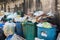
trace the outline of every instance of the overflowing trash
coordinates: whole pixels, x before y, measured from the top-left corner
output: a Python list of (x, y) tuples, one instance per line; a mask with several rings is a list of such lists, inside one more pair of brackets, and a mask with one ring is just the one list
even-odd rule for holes
[[(5, 37), (3, 39), (5, 39), (5, 40), (35, 40), (36, 39), (37, 40), (38, 37), (38, 40), (42, 39), (41, 40), (55, 40), (55, 37), (56, 37), (56, 27), (54, 25), (57, 25), (52, 23), (52, 21), (49, 21), (52, 20), (52, 19), (55, 16), (50, 12), (46, 14), (46, 13), (43, 12), (43, 11), (36, 11), (35, 13), (34, 12), (29, 12), (30, 13), (24, 14), (24, 16), (21, 16), (21, 12), (20, 13), (19, 12), (4, 12), (2, 16), (0, 16), (0, 20), (1, 22), (0, 22), (0, 27), (2, 28)], [(36, 36), (37, 38), (35, 38)], [(51, 19), (50, 19), (51, 18)]]

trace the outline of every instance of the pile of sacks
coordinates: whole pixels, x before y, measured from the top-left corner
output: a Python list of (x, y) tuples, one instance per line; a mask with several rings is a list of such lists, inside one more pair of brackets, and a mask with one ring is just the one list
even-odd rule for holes
[[(24, 38), (21, 38), (19, 35), (15, 34), (15, 28), (16, 24), (13, 22), (21, 22), (30, 21), (34, 23), (37, 22), (38, 23), (37, 26), (40, 27), (48, 28), (52, 28), (52, 24), (48, 22), (47, 21), (47, 17), (49, 17), (49, 18), (53, 16), (55, 16), (50, 12), (47, 14), (46, 14), (42, 11), (37, 11), (34, 13), (30, 12), (26, 14), (25, 13), (23, 17), (22, 17), (15, 12), (16, 13), (11, 12), (13, 13), (4, 12), (6, 13), (4, 15), (8, 16), (6, 17), (7, 21), (3, 23), (5, 23), (5, 24), (3, 28), (4, 33), (7, 38), (5, 40), (24, 40)], [(12, 19), (12, 20), (11, 21), (11, 19)], [(13, 21), (13, 19), (14, 19), (14, 20)], [(9, 39), (9, 38), (10, 38), (11, 39)]]
[(7, 21), (4, 26), (3, 29), (4, 33), (6, 37), (6, 39), (4, 40), (25, 40), (25, 39), (15, 33), (15, 28), (16, 24), (12, 22), (14, 21), (11, 20), (9, 21)]
[[(26, 14), (25, 13), (23, 17), (21, 17), (21, 16), (16, 13), (18, 12), (9, 12), (11, 13), (5, 12), (4, 14), (8, 16), (6, 18), (8, 19), (6, 20), (15, 19), (12, 21), (17, 22), (17, 21), (20, 22), (30, 21), (34, 23), (36, 22), (41, 23), (39, 21), (42, 19), (48, 20), (47, 16), (48, 17), (51, 18), (49, 17), (54, 17), (54, 13), (53, 15), (51, 11), (48, 13), (47, 14), (42, 11), (36, 11), (35, 13), (31, 12), (30, 12)], [(51, 29), (51, 24), (50, 23), (46, 21), (46, 22), (43, 23), (44, 27), (46, 26), (47, 23), (47, 27), (49, 25)]]

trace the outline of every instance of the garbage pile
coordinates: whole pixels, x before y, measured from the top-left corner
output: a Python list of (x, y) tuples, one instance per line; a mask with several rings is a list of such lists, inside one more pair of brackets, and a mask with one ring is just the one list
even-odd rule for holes
[[(40, 36), (38, 36), (39, 35), (39, 32), (41, 33), (40, 31), (40, 27), (41, 29), (46, 29), (47, 32), (46, 33), (46, 35), (44, 30), (42, 30), (42, 35), (43, 35), (43, 38), (42, 39), (44, 39), (44, 36), (46, 36), (46, 39), (47, 37), (51, 37), (49, 35), (52, 35), (48, 33), (48, 31), (47, 30), (49, 30), (50, 32), (53, 32), (52, 34), (56, 33), (56, 29), (54, 29), (55, 28), (56, 24), (52, 21), (54, 19), (54, 15), (50, 12), (49, 13), (45, 13), (43, 11), (29, 12), (30, 13), (24, 14), (24, 16), (18, 15), (18, 13), (17, 12), (10, 12), (10, 13), (9, 12), (4, 12), (3, 15), (0, 16), (0, 23), (1, 25), (0, 25), (0, 28), (2, 29), (5, 37), (4, 40), (25, 40), (26, 39), (26, 40), (35, 40), (35, 37), (41, 38), (40, 36), (41, 36), (41, 35)], [(52, 36), (51, 36), (52, 38), (51, 40), (54, 40), (54, 37), (56, 36), (56, 34)], [(49, 40), (50, 38), (47, 39), (47, 40)], [(30, 27), (30, 26), (32, 26)], [(37, 33), (35, 34), (35, 33)], [(51, 30), (51, 31), (50, 31)], [(54, 32), (53, 32), (54, 31)], [(44, 34), (45, 34), (45, 35)], [(1, 38), (0, 38), (1, 39)], [(2, 39), (3, 39), (3, 38)]]

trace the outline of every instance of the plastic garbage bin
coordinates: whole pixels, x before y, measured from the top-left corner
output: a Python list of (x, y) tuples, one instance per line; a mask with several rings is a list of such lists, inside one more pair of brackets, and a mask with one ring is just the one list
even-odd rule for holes
[(54, 27), (47, 29), (48, 28), (38, 27), (37, 30), (37, 34), (38, 38), (46, 40), (57, 40), (55, 39), (56, 37), (56, 28)]
[(35, 23), (29, 22), (25, 22), (23, 25), (23, 30), (24, 36), (26, 39), (27, 40), (34, 40), (36, 36), (36, 29), (37, 29), (34, 24)]
[(23, 32), (22, 25), (20, 22), (16, 22), (16, 26), (15, 31), (17, 35), (22, 36), (23, 36)]

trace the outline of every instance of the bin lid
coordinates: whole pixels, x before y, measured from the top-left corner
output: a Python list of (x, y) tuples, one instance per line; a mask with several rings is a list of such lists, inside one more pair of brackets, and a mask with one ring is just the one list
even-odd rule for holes
[(33, 23), (29, 21), (25, 22), (24, 21), (23, 25), (30, 25), (34, 26), (34, 23)]

